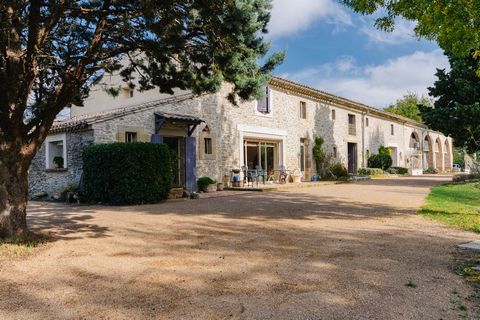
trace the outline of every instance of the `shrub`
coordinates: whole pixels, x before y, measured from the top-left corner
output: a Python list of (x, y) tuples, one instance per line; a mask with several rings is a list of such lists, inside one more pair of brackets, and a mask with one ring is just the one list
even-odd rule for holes
[(425, 174), (438, 174), (439, 171), (437, 169), (431, 168), (429, 168), (425, 170), (422, 172)]
[(215, 184), (217, 182), (209, 177), (202, 177), (198, 179), (197, 182), (198, 187), (201, 188), (205, 187), (211, 184)]
[(368, 176), (377, 175), (381, 175), (385, 172), (382, 169), (378, 168), (361, 168), (358, 170), (358, 174), (361, 176)]
[(142, 143), (123, 143), (101, 144), (88, 146), (83, 153), (83, 195), (87, 201), (103, 202), (116, 205), (125, 204), (133, 204), (154, 203), (168, 198), (173, 178), (172, 173), (171, 158), (168, 146), (163, 144)]
[(472, 173), (470, 174), (462, 174), (454, 175), (452, 179), (454, 183), (455, 182), (464, 182), (480, 180), (480, 173)]
[(349, 176), (348, 171), (344, 165), (340, 163), (336, 163), (332, 165), (329, 168), (331, 172), (337, 179), (347, 177)]
[(375, 154), (371, 155), (368, 159), (368, 167), (371, 168), (379, 168), (385, 170), (386, 170), (391, 167), (393, 162), (392, 158), (390, 154), (390, 149), (383, 146), (379, 146), (378, 154)]
[(387, 172), (391, 174), (399, 174), (401, 175), (408, 174), (408, 168), (400, 167), (392, 167), (388, 169)]

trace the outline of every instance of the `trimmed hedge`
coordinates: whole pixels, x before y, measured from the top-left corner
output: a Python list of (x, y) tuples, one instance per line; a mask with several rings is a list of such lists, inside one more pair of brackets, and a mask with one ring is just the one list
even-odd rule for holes
[(124, 205), (154, 203), (168, 198), (173, 180), (171, 158), (168, 146), (163, 144), (142, 143), (117, 143), (92, 145), (85, 148), (83, 155), (83, 181), (82, 192), (87, 201), (100, 202), (117, 205)]
[(384, 172), (382, 169), (378, 168), (360, 168), (358, 171), (358, 175), (363, 176), (381, 175), (385, 173)]
[(403, 167), (392, 167), (388, 169), (387, 168), (387, 172), (391, 174), (399, 174), (401, 175), (408, 174), (408, 169)]

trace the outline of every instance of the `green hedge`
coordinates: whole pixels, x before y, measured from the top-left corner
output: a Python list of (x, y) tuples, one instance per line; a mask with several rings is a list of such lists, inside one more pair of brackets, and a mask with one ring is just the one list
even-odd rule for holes
[(358, 175), (363, 176), (381, 175), (385, 173), (384, 172), (382, 169), (378, 168), (360, 168), (358, 171)]
[(398, 174), (403, 175), (408, 174), (408, 169), (403, 167), (392, 167), (388, 169), (387, 168), (387, 172), (391, 174)]
[(171, 189), (173, 177), (168, 145), (147, 143), (113, 143), (111, 144), (100, 144), (88, 146), (83, 153), (83, 181), (82, 192), (87, 201), (100, 202), (117, 205), (153, 203), (158, 202), (167, 198)]

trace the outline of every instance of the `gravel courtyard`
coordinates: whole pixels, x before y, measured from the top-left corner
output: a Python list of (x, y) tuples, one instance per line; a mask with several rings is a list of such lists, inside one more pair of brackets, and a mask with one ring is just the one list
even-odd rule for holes
[[(199, 200), (176, 200), (157, 205), (133, 207), (67, 206), (53, 204), (31, 203), (29, 210), (29, 222), (31, 230), (51, 233), (52, 241), (31, 256), (0, 262), (0, 319), (460, 319), (480, 319), (479, 313), (467, 298), (473, 292), (463, 279), (452, 272), (456, 244), (473, 240), (480, 240), (480, 236), (450, 228), (414, 215), (416, 209), (421, 206), (431, 186), (445, 181), (449, 177), (429, 176), (420, 178), (400, 178), (263, 193), (245, 193)], [(455, 292), (466, 301), (467, 311), (461, 311), (453, 302)]]

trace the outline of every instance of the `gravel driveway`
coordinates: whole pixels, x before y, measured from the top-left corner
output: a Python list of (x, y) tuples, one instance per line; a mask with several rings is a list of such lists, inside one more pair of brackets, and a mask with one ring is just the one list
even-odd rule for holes
[[(447, 177), (433, 177), (389, 179), (264, 193), (249, 193), (198, 200), (176, 200), (157, 205), (133, 207), (70, 207), (32, 203), (29, 210), (30, 225), (33, 230), (49, 230), (54, 240), (31, 257), (0, 263), (0, 319), (457, 319), (462, 317), (478, 319), (478, 314), (467, 298), (473, 292), (462, 278), (451, 272), (456, 244), (480, 239), (479, 235), (448, 228), (415, 215), (415, 211), (423, 202), (431, 186), (445, 181)], [(453, 301), (457, 295), (467, 304), (467, 312), (460, 310)]]

